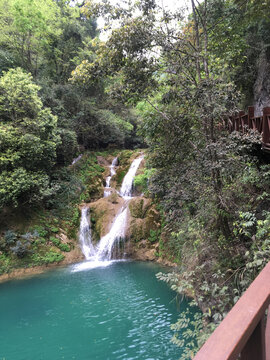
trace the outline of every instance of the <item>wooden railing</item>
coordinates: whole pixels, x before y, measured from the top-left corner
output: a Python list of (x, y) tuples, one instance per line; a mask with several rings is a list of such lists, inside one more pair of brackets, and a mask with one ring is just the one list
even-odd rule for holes
[[(245, 360), (270, 360), (270, 268), (270, 262), (269, 262), (228, 314), (195, 356), (193, 360), (234, 360), (238, 359)], [(267, 317), (265, 315), (267, 308), (269, 308)]]
[(248, 107), (248, 112), (246, 115), (242, 110), (236, 115), (228, 118), (224, 120), (225, 122), (225, 126), (230, 132), (237, 131), (244, 133), (246, 133), (248, 129), (255, 130), (262, 134), (262, 150), (269, 152), (270, 150), (270, 107), (265, 107), (263, 110), (263, 115), (258, 117), (254, 117), (254, 107)]

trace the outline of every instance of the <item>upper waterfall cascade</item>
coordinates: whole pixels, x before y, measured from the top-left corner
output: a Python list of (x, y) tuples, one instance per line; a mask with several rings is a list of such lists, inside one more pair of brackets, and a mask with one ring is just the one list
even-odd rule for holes
[(112, 189), (111, 190), (110, 183), (111, 179), (116, 173), (115, 167), (117, 166), (118, 162), (118, 157), (114, 158), (111, 165), (110, 166), (110, 174), (106, 179), (106, 186), (104, 190), (104, 197), (108, 197), (111, 193)]
[(71, 166), (72, 165), (73, 165), (77, 163), (82, 157), (84, 155), (80, 154), (77, 158), (73, 159)]
[(139, 166), (140, 166), (142, 159), (143, 161), (144, 156), (142, 155), (134, 160), (131, 165), (128, 172), (124, 178), (122, 184), (120, 191), (120, 195), (125, 198), (128, 199), (132, 197), (132, 191), (133, 181)]
[[(132, 191), (133, 181), (140, 164), (143, 159), (143, 155), (134, 160), (123, 180), (119, 195), (126, 200), (124, 205), (116, 216), (108, 233), (100, 239), (99, 243), (95, 247), (92, 243), (91, 238), (90, 220), (88, 219), (89, 207), (82, 208), (81, 222), (80, 227), (80, 236), (79, 236), (81, 248), (86, 260), (91, 260), (96, 266), (108, 263), (111, 259), (114, 246), (121, 241), (125, 237), (128, 208), (128, 204), (132, 196)], [(109, 196), (111, 192), (110, 183), (111, 177), (116, 174), (115, 168), (116, 167), (119, 159), (115, 158), (110, 166), (110, 175), (106, 179), (106, 187), (104, 193), (104, 197)]]

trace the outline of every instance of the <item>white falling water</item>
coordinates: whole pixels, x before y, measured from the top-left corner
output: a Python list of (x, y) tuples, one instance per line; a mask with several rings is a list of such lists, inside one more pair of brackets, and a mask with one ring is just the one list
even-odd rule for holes
[(132, 189), (133, 181), (139, 166), (144, 157), (143, 155), (134, 160), (131, 165), (128, 172), (125, 176), (120, 190), (120, 195), (126, 199), (128, 199), (132, 197)]
[(90, 221), (88, 213), (89, 213), (89, 208), (85, 207), (81, 209), (81, 214), (80, 231), (79, 238), (81, 249), (84, 255), (87, 260), (91, 259), (95, 254), (95, 250), (91, 240), (91, 234)]
[(111, 182), (112, 175), (113, 177), (116, 173), (115, 167), (117, 166), (118, 162), (118, 157), (114, 158), (111, 165), (110, 166), (110, 177), (109, 175), (106, 179), (106, 186), (104, 192), (104, 197), (108, 197), (111, 193), (110, 180)]
[[(134, 178), (137, 170), (144, 156), (141, 156), (132, 162), (131, 166), (123, 181), (120, 193), (121, 196), (128, 200), (116, 216), (109, 232), (104, 236), (100, 240), (96, 247), (94, 247), (91, 241), (91, 234), (90, 223), (88, 219), (88, 208), (82, 208), (80, 231), (80, 243), (82, 251), (85, 256), (86, 260), (91, 260), (90, 263), (83, 263), (75, 266), (73, 271), (78, 271), (86, 269), (109, 265), (111, 261), (113, 249), (115, 244), (125, 237), (128, 204), (130, 199), (132, 198), (132, 187)], [(115, 167), (118, 161), (116, 157), (111, 164), (111, 174), (115, 171)]]
[(80, 154), (77, 158), (73, 159), (71, 166), (72, 165), (73, 165), (79, 161), (82, 157), (82, 154)]
[(117, 240), (119, 241), (125, 237), (126, 224), (127, 214), (127, 207), (123, 208), (122, 208), (116, 217), (113, 223), (110, 231), (106, 235), (102, 237), (97, 247), (97, 251), (96, 256), (99, 261), (102, 260), (110, 260), (112, 257), (112, 253), (113, 247), (115, 243)]

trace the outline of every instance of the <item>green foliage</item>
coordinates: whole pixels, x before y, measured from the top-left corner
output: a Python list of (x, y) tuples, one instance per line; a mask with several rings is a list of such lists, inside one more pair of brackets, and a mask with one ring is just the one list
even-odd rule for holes
[(78, 226), (80, 222), (80, 212), (78, 208), (75, 208), (73, 212), (72, 220), (72, 224), (75, 226)]
[(21, 203), (27, 202), (30, 204), (34, 204), (39, 202), (45, 197), (51, 195), (51, 192), (49, 188), (49, 181), (48, 176), (41, 172), (33, 173), (29, 172), (22, 168), (18, 168), (12, 172), (5, 171), (4, 170), (0, 176), (0, 187), (1, 189), (0, 206), (8, 205), (17, 206)]
[(51, 248), (49, 251), (42, 255), (37, 253), (33, 254), (31, 257), (31, 259), (36, 266), (39, 265), (48, 264), (62, 261), (64, 259), (64, 255), (58, 252)]
[(55, 237), (51, 236), (49, 239), (56, 247), (60, 247), (59, 246), (61, 242), (60, 239), (59, 239)]
[(84, 200), (98, 197), (103, 191), (103, 175), (105, 168), (101, 166), (97, 163), (97, 159), (95, 153), (88, 153), (88, 155), (82, 158), (76, 167), (77, 167), (78, 174), (85, 188), (83, 195)]
[(78, 137), (79, 142), (89, 149), (104, 148), (110, 144), (114, 144), (118, 147), (123, 147), (125, 142), (125, 137), (127, 137), (133, 128), (132, 124), (122, 118), (110, 110), (99, 109), (95, 103), (86, 101), (82, 105), (80, 112), (77, 113), (75, 120), (75, 127)]
[(47, 108), (42, 109), (42, 103), (38, 95), (39, 88), (33, 83), (30, 75), (25, 73), (20, 69), (13, 69), (3, 75), (0, 80), (0, 116), (2, 120), (0, 127), (0, 134), (1, 142), (0, 148), (1, 152), (0, 165), (1, 172), (0, 179), (0, 206), (9, 205), (18, 206), (18, 202), (33, 203), (37, 203), (51, 194), (48, 174), (51, 170), (54, 164), (56, 156), (56, 147), (59, 141), (56, 131), (57, 120)]
[(24, 0), (13, 0), (9, 1), (1, 0), (0, 5), (0, 22), (1, 24), (0, 39), (1, 46), (10, 50), (14, 55), (18, 63), (27, 70), (35, 74), (44, 54), (44, 52), (49, 44), (49, 40), (50, 34), (59, 34), (61, 30), (59, 28), (58, 21), (59, 13), (59, 9), (55, 2), (51, 0), (32, 1)]
[(74, 156), (77, 152), (78, 145), (77, 142), (77, 137), (75, 132), (67, 129), (60, 128), (58, 131), (59, 136), (60, 134), (61, 142), (56, 149), (57, 153), (57, 161), (59, 164), (68, 165), (72, 163), (72, 160)]
[(150, 229), (150, 235), (148, 239), (148, 241), (152, 242), (150, 243), (155, 243), (155, 242), (159, 241), (160, 237), (160, 230), (156, 230)]
[(134, 185), (139, 192), (144, 194), (145, 196), (148, 192), (148, 187), (151, 176), (154, 174), (155, 170), (156, 169), (144, 169), (144, 172), (141, 174), (136, 175), (134, 179)]
[(132, 151), (128, 150), (125, 150), (121, 151), (118, 157), (119, 164), (118, 168), (116, 172), (115, 178), (114, 178), (117, 184), (117, 187), (120, 187), (123, 180), (129, 168), (131, 161), (130, 159), (132, 155)]
[(11, 262), (9, 257), (4, 254), (0, 254), (0, 275), (3, 274), (10, 272), (12, 268), (11, 269), (11, 264), (10, 264)]
[(122, 170), (119, 171), (118, 170), (115, 178), (116, 181), (118, 186), (121, 186), (121, 184), (127, 172), (128, 171)]
[(45, 228), (44, 226), (40, 225), (35, 225), (34, 228), (35, 232), (36, 230), (38, 234), (40, 237), (46, 237), (48, 233), (48, 232)]
[(59, 232), (59, 228), (54, 226), (51, 226), (50, 229), (50, 231), (54, 233), (58, 233)]
[(55, 237), (52, 237), (52, 235), (49, 239), (51, 243), (52, 243), (58, 248), (62, 251), (67, 252), (69, 252), (71, 249), (69, 245), (65, 243), (62, 243), (60, 239)]
[(70, 252), (71, 249), (69, 245), (68, 244), (64, 244), (63, 243), (59, 244), (59, 249), (62, 251), (66, 252)]

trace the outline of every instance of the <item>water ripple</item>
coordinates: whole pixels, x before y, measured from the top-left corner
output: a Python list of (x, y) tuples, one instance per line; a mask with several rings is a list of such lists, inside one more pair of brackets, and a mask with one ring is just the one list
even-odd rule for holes
[[(51, 272), (26, 280), (1, 284), (0, 309), (0, 358), (16, 360), (29, 360), (33, 359), (44, 360), (58, 359), (97, 360), (116, 360), (120, 359), (141, 360), (175, 360), (181, 358), (181, 350), (170, 343), (172, 332), (170, 328), (170, 323), (176, 321), (177, 317), (176, 305), (171, 302), (174, 295), (165, 284), (156, 280), (155, 274), (161, 269), (152, 264), (147, 264), (131, 262), (110, 262), (105, 267), (94, 266), (89, 262), (84, 262), (60, 271)], [(188, 303), (183, 303), (181, 308), (185, 309)]]

